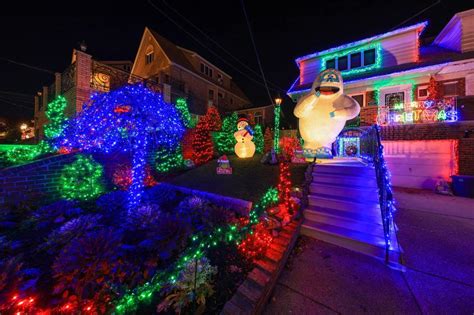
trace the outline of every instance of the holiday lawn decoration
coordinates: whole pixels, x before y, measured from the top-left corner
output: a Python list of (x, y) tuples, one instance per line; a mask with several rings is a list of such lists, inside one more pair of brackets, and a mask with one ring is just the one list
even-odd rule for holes
[(132, 156), (132, 184), (129, 191), (129, 211), (135, 208), (140, 202), (143, 191), (143, 185), (146, 174), (145, 170), (147, 153), (158, 148), (165, 148), (169, 149), (176, 148), (184, 132), (184, 128), (180, 114), (174, 106), (163, 101), (162, 96), (141, 85), (127, 85), (108, 93), (94, 94), (74, 119), (70, 120), (60, 138), (59, 145), (72, 149), (78, 149), (84, 151), (97, 151), (108, 153), (115, 151), (130, 152)]
[(294, 110), (294, 115), (299, 118), (299, 130), (304, 140), (305, 155), (309, 157), (328, 158), (332, 158), (331, 145), (344, 127), (346, 121), (356, 117), (360, 111), (360, 105), (352, 97), (343, 94), (343, 82), (342, 77), (339, 71), (332, 69), (328, 69), (321, 72), (315, 80), (309, 93), (300, 99)]
[(255, 150), (255, 145), (252, 141), (253, 137), (253, 131), (248, 122), (248, 119), (244, 118), (240, 118), (238, 121), (237, 126), (238, 131), (234, 132), (234, 136), (237, 142), (234, 148), (236, 155), (240, 158), (249, 158), (254, 156)]
[(234, 154), (234, 146), (236, 141), (233, 135), (237, 130), (237, 124), (238, 116), (236, 112), (231, 115), (224, 118), (222, 124), (221, 131), (213, 133), (213, 138), (214, 144), (216, 149), (219, 154)]
[(230, 163), (226, 155), (222, 155), (217, 161), (218, 165), (216, 169), (217, 174), (226, 174), (224, 175), (232, 174), (232, 168), (230, 165)]
[(254, 140), (253, 138), (256, 148), (256, 153), (262, 154), (263, 152), (264, 154), (264, 136), (263, 134), (261, 125), (257, 124), (254, 128)]
[(305, 159), (303, 150), (300, 148), (298, 148), (294, 150), (293, 158), (292, 156), (291, 161), (291, 162), (297, 164), (302, 164), (306, 163), (306, 159)]

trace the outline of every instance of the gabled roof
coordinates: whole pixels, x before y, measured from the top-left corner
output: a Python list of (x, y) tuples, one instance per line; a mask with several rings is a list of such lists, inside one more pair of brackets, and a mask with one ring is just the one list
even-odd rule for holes
[[(200, 72), (196, 70), (188, 59), (188, 58), (192, 57), (193, 54), (198, 56), (205, 61), (210, 64), (212, 64), (195, 52), (178, 46), (173, 43), (155, 31), (149, 28), (147, 28), (154, 37), (170, 61), (180, 66), (204, 79), (209, 81), (209, 78), (205, 76)], [(237, 96), (245, 101), (250, 103), (250, 101), (240, 88), (232, 81), (231, 82), (230, 90), (220, 85), (219, 87)], [(215, 66), (213, 66), (221, 72), (225, 74), (231, 78), (231, 76), (227, 74), (223, 71)], [(217, 83), (210, 81), (214, 84)]]
[(383, 39), (392, 36), (413, 30), (419, 29), (420, 34), (428, 24), (427, 20), (423, 22), (419, 23), (410, 26), (399, 28), (395, 30), (384, 33), (360, 40), (345, 44), (335, 47), (320, 51), (300, 57), (294, 60), (298, 65), (302, 61), (313, 58), (330, 53), (358, 46), (366, 43)]

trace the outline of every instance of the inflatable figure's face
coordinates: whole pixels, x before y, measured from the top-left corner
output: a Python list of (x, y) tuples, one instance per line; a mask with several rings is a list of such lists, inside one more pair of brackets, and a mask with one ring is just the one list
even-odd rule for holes
[(328, 69), (321, 72), (318, 77), (314, 82), (311, 90), (315, 93), (319, 92), (319, 96), (322, 98), (336, 98), (343, 93), (343, 81), (340, 72), (334, 69)]
[(237, 126), (238, 130), (243, 130), (248, 124), (248, 122), (244, 121), (242, 121), (238, 123)]

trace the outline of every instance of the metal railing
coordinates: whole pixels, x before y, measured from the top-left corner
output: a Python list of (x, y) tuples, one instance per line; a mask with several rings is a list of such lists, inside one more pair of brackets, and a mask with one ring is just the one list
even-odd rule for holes
[(391, 188), (390, 175), (384, 159), (383, 148), (380, 136), (380, 127), (377, 125), (373, 125), (366, 130), (360, 137), (360, 145), (361, 157), (365, 162), (374, 165), (379, 193), (379, 201), (382, 219), (385, 243), (386, 247), (386, 261), (388, 261), (392, 234), (394, 231), (393, 214), (395, 210), (392, 190)]

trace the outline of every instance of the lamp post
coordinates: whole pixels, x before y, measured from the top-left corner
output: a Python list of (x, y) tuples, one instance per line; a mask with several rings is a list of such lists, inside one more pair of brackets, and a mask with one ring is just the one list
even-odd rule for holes
[(279, 129), (280, 121), (280, 117), (281, 107), (280, 107), (282, 100), (279, 96), (275, 99), (274, 120), (274, 146), (273, 146), (276, 153), (279, 153), (279, 135), (280, 131)]

